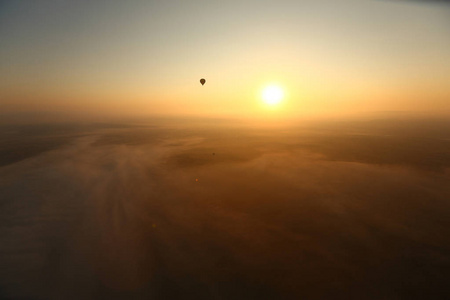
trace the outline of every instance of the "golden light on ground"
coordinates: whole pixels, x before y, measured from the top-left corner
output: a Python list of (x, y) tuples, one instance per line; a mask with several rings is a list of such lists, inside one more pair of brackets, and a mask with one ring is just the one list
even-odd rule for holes
[(280, 103), (284, 97), (284, 93), (282, 89), (278, 86), (274, 85), (270, 85), (270, 86), (265, 87), (262, 92), (262, 98), (266, 104), (271, 105), (269, 106), (274, 106)]

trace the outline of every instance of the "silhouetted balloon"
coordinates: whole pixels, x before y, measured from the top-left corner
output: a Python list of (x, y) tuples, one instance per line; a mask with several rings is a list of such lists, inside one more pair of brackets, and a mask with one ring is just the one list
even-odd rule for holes
[(203, 86), (204, 85), (206, 81), (203, 77), (201, 80), (200, 78), (200, 82)]

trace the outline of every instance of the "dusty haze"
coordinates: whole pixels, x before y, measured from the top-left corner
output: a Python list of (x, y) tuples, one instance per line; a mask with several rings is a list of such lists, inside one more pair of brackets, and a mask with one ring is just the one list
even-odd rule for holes
[(152, 119), (123, 123), (66, 123), (2, 125), (0, 130), (0, 297), (8, 299), (197, 299), (436, 299), (449, 297), (448, 289), (450, 274), (450, 124), (448, 119), (410, 118), (390, 117), (359, 121), (310, 122), (273, 127), (248, 124), (234, 120)]

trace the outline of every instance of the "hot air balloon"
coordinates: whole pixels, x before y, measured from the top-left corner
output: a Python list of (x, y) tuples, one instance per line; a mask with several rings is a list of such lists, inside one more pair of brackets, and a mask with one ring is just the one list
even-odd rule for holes
[(203, 86), (204, 85), (206, 81), (203, 77), (201, 80), (200, 78), (200, 82)]

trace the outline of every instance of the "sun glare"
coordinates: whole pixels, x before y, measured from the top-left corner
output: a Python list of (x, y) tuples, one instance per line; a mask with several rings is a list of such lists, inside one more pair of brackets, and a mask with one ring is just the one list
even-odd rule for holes
[(271, 85), (272, 86), (267, 86), (262, 92), (262, 97), (265, 103), (272, 106), (276, 105), (282, 101), (284, 94), (282, 89), (281, 88), (277, 86)]

